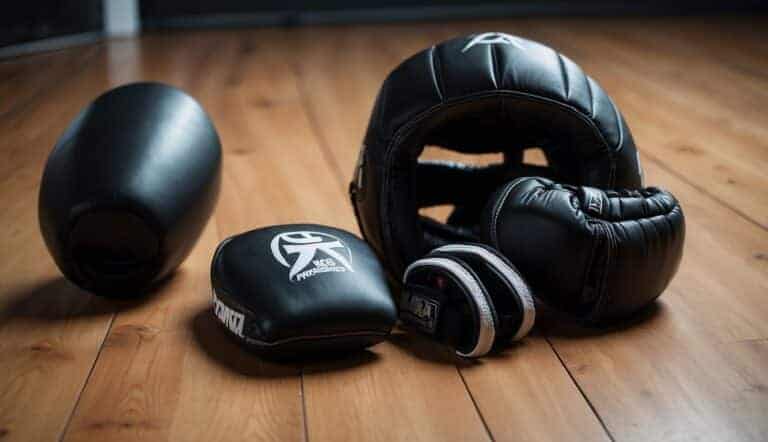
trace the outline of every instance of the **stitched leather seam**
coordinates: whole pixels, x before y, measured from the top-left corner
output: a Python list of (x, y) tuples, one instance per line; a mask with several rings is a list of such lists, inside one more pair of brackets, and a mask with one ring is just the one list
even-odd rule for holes
[(624, 215), (623, 204), (623, 198), (617, 198), (619, 209), (619, 214), (621, 215), (621, 219), (624, 219), (623, 213)]
[[(664, 217), (664, 219), (666, 223), (669, 227), (670, 234), (666, 236), (665, 240), (669, 241), (672, 240), (673, 236), (676, 235), (679, 229), (675, 229), (675, 227), (672, 223), (672, 222), (668, 217)], [(681, 215), (682, 217), (682, 213), (680, 210)]]
[[(608, 222), (613, 222), (617, 223), (642, 219), (653, 219), (659, 217), (667, 217), (671, 215), (679, 205), (676, 201), (673, 205), (667, 208), (658, 201), (658, 197), (661, 197), (665, 194), (658, 193), (648, 197), (644, 197), (643, 202), (643, 214), (638, 218), (624, 218), (622, 215), (621, 219), (608, 219), (596, 217), (580, 208), (582, 203), (583, 203), (579, 197), (579, 205), (574, 209), (583, 214), (588, 221), (590, 220)], [(645, 203), (649, 201), (657, 202), (664, 212), (648, 215), (647, 216)], [(626, 197), (616, 196), (612, 197), (608, 196), (608, 198), (612, 200), (617, 199), (620, 207), (619, 210), (623, 216), (622, 200)], [(563, 189), (546, 189), (549, 190), (565, 190)]]
[[(614, 253), (618, 247), (618, 243), (612, 230), (611, 231), (611, 226), (607, 226), (606, 230), (609, 234), (609, 246), (607, 250), (606, 265), (604, 269), (600, 283), (599, 300), (598, 308), (595, 313), (601, 313), (610, 300), (606, 293), (608, 288), (607, 283), (608, 275), (613, 266), (612, 265), (614, 258)], [(624, 237), (628, 236), (624, 227), (621, 223), (616, 225), (624, 232)]]
[[(244, 339), (247, 339), (247, 343), (265, 346), (273, 346), (303, 340), (316, 340), (340, 337), (363, 336), (369, 335), (372, 336), (385, 336), (389, 334), (391, 330), (384, 331), (380, 330), (362, 330), (352, 332), (297, 336), (273, 341), (265, 341), (250, 335), (244, 336)], [(240, 313), (247, 316), (245, 320), (253, 321), (256, 315), (252, 310), (241, 303), (234, 300), (234, 297), (221, 287), (211, 289), (219, 300), (222, 300), (221, 293), (225, 294), (223, 298), (236, 305), (234, 307), (228, 304), (228, 307), (234, 308)]]
[(619, 112), (617, 107), (611, 98), (611, 97), (606, 95), (613, 109), (615, 117), (617, 121), (617, 125), (619, 137), (616, 145), (613, 149), (617, 152), (621, 151), (623, 147), (624, 136), (624, 132), (623, 127), (621, 116)]
[(562, 56), (559, 52), (555, 52), (558, 59), (563, 84), (564, 88), (564, 92), (565, 100), (568, 100), (570, 97), (570, 88), (568, 76), (565, 67), (564, 61)]
[(649, 243), (647, 235), (644, 224), (642, 223), (638, 220), (633, 220), (638, 226), (640, 230), (642, 238), (642, 243), (646, 250), (645, 251), (647, 255), (647, 247)]
[(676, 205), (664, 213), (657, 214), (649, 216), (642, 216), (635, 218), (609, 219), (601, 218), (593, 216), (579, 207), (575, 208), (578, 211), (584, 214), (585, 218), (589, 221), (596, 221), (614, 223), (620, 223), (638, 220), (646, 219), (651, 220), (662, 217), (667, 219), (674, 212), (678, 205)]
[(643, 198), (645, 199), (642, 199), (641, 208), (642, 206), (642, 214), (643, 218), (649, 217), (648, 216), (649, 210), (649, 202), (647, 198)]
[(587, 84), (587, 90), (589, 94), (590, 107), (589, 118), (593, 120), (595, 113), (595, 100), (594, 93), (592, 87), (592, 81), (590, 77), (585, 75), (586, 80)]
[(430, 63), (429, 64), (431, 72), (430, 71), (433, 84), (442, 103), (445, 101), (443, 90), (443, 86), (441, 85), (439, 69), (439, 63), (437, 59), (436, 48), (435, 46), (432, 46), (428, 52), (429, 56)]
[(386, 336), (390, 334), (390, 331), (370, 330), (372, 331), (363, 331), (333, 334), (313, 335), (300, 336), (273, 341), (264, 341), (247, 335), (247, 343), (268, 347), (301, 341), (310, 341), (327, 339), (347, 337), (381, 336)]
[(498, 74), (498, 69), (496, 53), (497, 46), (494, 44), (490, 44), (492, 45), (488, 45), (489, 49), (492, 66), (491, 74), (493, 83), (495, 88), (499, 90), (499, 81), (496, 79), (502, 79)]
[(493, 214), (490, 227), (491, 231), (491, 243), (499, 250), (498, 229), (498, 219), (505, 203), (512, 191), (522, 180), (518, 179), (508, 184), (502, 195), (493, 208)]
[(222, 252), (224, 248), (231, 240), (238, 235), (234, 235), (224, 239), (217, 247), (214, 252), (212, 262), (210, 274), (212, 282), (212, 284), (218, 282), (218, 278), (216, 276), (214, 271), (218, 266), (221, 259)]
[[(601, 239), (599, 235), (593, 235), (592, 246), (590, 252), (590, 256), (583, 276), (582, 289), (590, 286), (591, 281), (589, 281), (589, 277), (592, 273), (592, 269), (595, 264), (595, 258), (597, 255), (597, 250)], [(594, 288), (597, 292), (598, 288), (596, 283)], [(602, 231), (602, 226), (598, 229)]]
[[(669, 233), (665, 234), (656, 224), (650, 223), (649, 225), (653, 230), (656, 237), (662, 239), (658, 242), (662, 244), (661, 248), (667, 252), (663, 253), (662, 261), (657, 263), (658, 269), (662, 269), (658, 273), (664, 276), (664, 287), (666, 287), (674, 273), (664, 269), (669, 269), (670, 259), (674, 259), (674, 255), (670, 255), (668, 252), (670, 249), (670, 245), (675, 243), (679, 229), (676, 230), (669, 219), (665, 218), (666, 224), (669, 229)], [(645, 302), (649, 302), (661, 295), (662, 291), (654, 296), (647, 299)]]
[(607, 286), (606, 281), (609, 270), (612, 266), (611, 262), (612, 262), (614, 246), (615, 241), (611, 232), (608, 223), (604, 223), (601, 228), (605, 234), (606, 245), (605, 252), (605, 265), (602, 266), (602, 270), (595, 285), (597, 296), (597, 300), (594, 307), (589, 315), (592, 318), (598, 318), (608, 301), (608, 298), (605, 293)]

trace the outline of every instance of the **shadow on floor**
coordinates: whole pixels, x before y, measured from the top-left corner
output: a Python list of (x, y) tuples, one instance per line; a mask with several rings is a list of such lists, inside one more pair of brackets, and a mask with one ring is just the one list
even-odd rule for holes
[(134, 298), (112, 298), (97, 296), (81, 289), (61, 276), (57, 276), (15, 289), (4, 295), (5, 300), (0, 308), (0, 325), (17, 318), (45, 321), (61, 321), (84, 317), (95, 317), (109, 315), (137, 308), (157, 297), (170, 278), (162, 281), (146, 292)]
[[(630, 332), (631, 330), (649, 326), (664, 317), (665, 309), (662, 303), (656, 301), (640, 311), (631, 318), (619, 321), (607, 322), (594, 325), (581, 323), (577, 320), (537, 304), (536, 323), (529, 335), (544, 338), (556, 338), (579, 339), (599, 336), (616, 333)], [(420, 359), (436, 363), (454, 365), (460, 368), (467, 368), (482, 362), (483, 358), (477, 359), (468, 359), (457, 356), (452, 349), (416, 332), (405, 330), (401, 332), (395, 332), (388, 338), (392, 344), (404, 350), (408, 353)], [(498, 358), (514, 353), (517, 346), (525, 345), (525, 337), (522, 341), (505, 343), (495, 347), (486, 357)]]
[(389, 342), (410, 354), (422, 360), (434, 363), (453, 365), (461, 368), (471, 366), (476, 364), (477, 360), (463, 358), (458, 356), (453, 349), (417, 332), (405, 331), (394, 331), (389, 338)]
[(543, 308), (537, 310), (536, 325), (532, 334), (552, 338), (565, 338), (574, 339), (587, 338), (625, 332), (649, 326), (663, 318), (666, 314), (666, 310), (663, 304), (657, 300), (644, 308), (630, 318), (595, 324), (588, 324), (580, 323), (572, 318), (563, 317), (562, 314)]

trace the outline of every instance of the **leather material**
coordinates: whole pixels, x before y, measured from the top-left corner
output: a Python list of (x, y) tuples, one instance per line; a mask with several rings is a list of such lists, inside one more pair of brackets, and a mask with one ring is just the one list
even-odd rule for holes
[(676, 199), (669, 192), (653, 187), (640, 190), (605, 191), (589, 187), (564, 185), (543, 178), (523, 177), (512, 181), (498, 190), (483, 213), (482, 236), (485, 242), (496, 248), (516, 265), (526, 277), (537, 296), (552, 307), (588, 321), (597, 321), (623, 318), (646, 306), (661, 294), (677, 271), (682, 256), (685, 233), (684, 215)]
[(495, 342), (499, 319), (492, 302), (489, 292), (473, 269), (464, 261), (449, 255), (438, 254), (417, 260), (406, 269), (404, 279), (405, 291), (401, 300), (401, 318), (404, 326), (417, 329), (454, 348), (458, 356), (473, 358), (482, 356), (491, 351)]
[(106, 296), (131, 296), (139, 294), (171, 273), (189, 254), (214, 208), (219, 190), (221, 159), (220, 141), (212, 122), (200, 105), (189, 95), (173, 87), (152, 83), (137, 83), (116, 88), (100, 96), (77, 116), (59, 140), (48, 158), (42, 178), (39, 197), (39, 223), (48, 249), (64, 275), (84, 289)]
[[(481, 208), (494, 189), (516, 177), (533, 175), (551, 177), (561, 182), (605, 188), (640, 188), (642, 175), (633, 138), (619, 111), (601, 87), (568, 58), (539, 43), (506, 34), (491, 33), (456, 38), (429, 48), (404, 61), (385, 80), (377, 97), (350, 190), (361, 231), (395, 277), (399, 276), (408, 264), (437, 246), (455, 241), (477, 241)], [(504, 152), (504, 163), (482, 168), (417, 160), (425, 145), (435, 145), (466, 153)], [(456, 204), (457, 210), (446, 225), (419, 217), (418, 208), (438, 204)], [(522, 151), (532, 147), (541, 147), (550, 165), (542, 168), (522, 165)]]
[(456, 348), (457, 354), (464, 357), (478, 357), (511, 340), (518, 340), (528, 334), (535, 319), (535, 305), (527, 284), (514, 266), (494, 249), (480, 244), (450, 244), (434, 250), (425, 257), (414, 262), (406, 269), (403, 279), (404, 289), (400, 305), (400, 318), (407, 327), (414, 328)]
[(386, 338), (396, 321), (396, 309), (388, 288), (385, 273), (375, 255), (366, 243), (348, 232), (330, 227), (311, 224), (296, 224), (267, 227), (237, 235), (222, 242), (213, 256), (211, 271), (215, 312), (233, 336), (251, 348), (263, 354), (278, 357), (302, 356), (307, 354), (358, 349), (372, 345)]

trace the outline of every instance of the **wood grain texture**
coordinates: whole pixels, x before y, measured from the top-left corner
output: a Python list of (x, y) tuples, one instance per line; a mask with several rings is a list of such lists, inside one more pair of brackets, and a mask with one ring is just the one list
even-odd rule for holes
[[(764, 299), (768, 289), (768, 120), (762, 107), (768, 94), (767, 19), (751, 17), (711, 18), (551, 19), (163, 33), (0, 63), (0, 300), (0, 440), (608, 440), (765, 440), (768, 435), (768, 308)], [(583, 329), (543, 315), (532, 337), (498, 355), (475, 362), (462, 361), (421, 337), (397, 331), (388, 342), (341, 360), (278, 365), (248, 354), (225, 336), (210, 315), (208, 269), (215, 244), (234, 233), (276, 223), (318, 222), (358, 232), (345, 191), (381, 80), (405, 57), (436, 42), (462, 33), (501, 30), (543, 41), (562, 50), (601, 83), (622, 110), (640, 148), (648, 184), (666, 187), (681, 200), (687, 219), (686, 249), (680, 271), (656, 307), (620, 329)], [(169, 282), (145, 298), (127, 303), (90, 296), (61, 279), (46, 251), (37, 229), (37, 187), (47, 153), (76, 112), (107, 88), (136, 80), (163, 81), (183, 88), (203, 103), (219, 130), (225, 151), (222, 190), (216, 212), (192, 254)], [(494, 157), (475, 159), (431, 149), (429, 157), (493, 162)], [(526, 161), (542, 162), (541, 153), (529, 153)], [(449, 209), (436, 208), (429, 214), (444, 217)]]
[(92, 59), (100, 53), (102, 46), (97, 44), (83, 48), (47, 53), (31, 56), (11, 59), (4, 61), (0, 60), (0, 97), (4, 98), (0, 104), (0, 118), (7, 118), (11, 113), (21, 111), (26, 105), (39, 103), (39, 98), (44, 96), (61, 83), (68, 80), (91, 64)]
[(338, 370), (340, 363), (314, 364), (307, 369), (305, 376), (305, 396), (309, 439), (330, 441), (345, 440), (374, 440), (378, 441), (399, 440), (425, 441), (432, 440), (457, 441), (490, 439), (454, 364), (455, 360), (449, 352), (434, 348), (429, 342), (397, 332), (389, 342), (374, 347), (375, 355), (364, 355), (359, 358), (372, 361), (370, 370)]
[[(100, 349), (116, 310), (112, 303), (80, 291), (61, 277), (48, 254), (38, 229), (37, 214), (37, 191), (44, 161), (60, 133), (88, 100), (109, 85), (101, 70), (93, 64), (102, 49), (93, 46), (74, 53), (57, 56), (44, 56), (22, 61), (23, 67), (15, 68), (10, 62), (2, 65), (3, 72), (8, 72), (9, 81), (1, 86), (4, 112), (0, 118), (0, 221), (0, 251), (0, 369), (4, 374), (0, 379), (0, 436), (13, 440), (56, 440), (63, 433)], [(71, 63), (84, 63), (83, 70)]]
[(497, 440), (525, 441), (576, 440), (600, 441), (609, 439), (597, 417), (588, 406), (561, 363), (544, 336), (534, 334), (521, 343), (512, 346), (503, 353), (483, 360), (474, 366), (462, 368), (462, 373), (491, 432)]

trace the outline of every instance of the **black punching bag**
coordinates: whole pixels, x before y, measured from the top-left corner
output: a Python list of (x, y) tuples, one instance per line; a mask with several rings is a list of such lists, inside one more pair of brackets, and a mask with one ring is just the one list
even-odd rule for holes
[(86, 290), (105, 296), (135, 296), (172, 272), (187, 256), (201, 233), (215, 205), (220, 182), (221, 150), (218, 135), (209, 117), (194, 99), (179, 89), (157, 83), (136, 83), (112, 89), (99, 97), (79, 114), (67, 129), (50, 154), (44, 170), (39, 197), (39, 223), (45, 242), (56, 263), (67, 278)]

